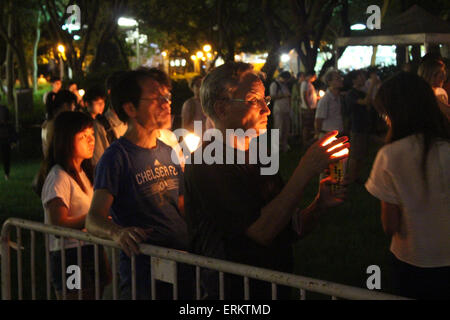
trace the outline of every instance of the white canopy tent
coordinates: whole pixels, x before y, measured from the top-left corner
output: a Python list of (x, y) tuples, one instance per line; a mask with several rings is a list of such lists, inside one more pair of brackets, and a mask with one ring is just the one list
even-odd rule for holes
[(355, 33), (355, 36), (337, 38), (335, 44), (335, 48), (349, 46), (355, 46), (359, 45), (364, 46), (387, 45), (411, 45), (420, 44), (425, 46), (426, 50), (429, 44), (450, 44), (450, 24), (431, 14), (416, 4), (409, 9), (392, 20), (388, 23), (382, 24), (380, 30), (366, 30)]

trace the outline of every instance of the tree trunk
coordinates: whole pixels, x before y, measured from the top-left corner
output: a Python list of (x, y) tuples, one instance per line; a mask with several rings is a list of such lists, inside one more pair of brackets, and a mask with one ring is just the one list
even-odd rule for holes
[(401, 68), (406, 62), (405, 52), (406, 48), (405, 46), (401, 45), (397, 45), (396, 48), (396, 58), (397, 66)]
[(375, 66), (376, 62), (376, 57), (378, 49), (378, 46), (373, 46), (372, 45), (373, 51), (371, 59), (371, 64), (370, 64), (372, 67)]
[(273, 79), (273, 76), (278, 67), (279, 63), (279, 53), (278, 55), (279, 50), (277, 49), (271, 49), (268, 54), (266, 61), (262, 69), (261, 70), (266, 73), (268, 83), (271, 83)]
[[(14, 84), (15, 80), (14, 73), (14, 67), (13, 52), (11, 44), (7, 41), (6, 60), (6, 64), (7, 98), (8, 107), (13, 108), (14, 104)], [(11, 37), (12, 33), (12, 16), (10, 13), (8, 16), (8, 37)]]
[(33, 90), (35, 93), (38, 89), (38, 85), (37, 80), (38, 73), (37, 54), (38, 46), (40, 39), (40, 31), (41, 33), (40, 27), (40, 23), (41, 13), (38, 9), (37, 15), (36, 36), (33, 49)]
[(15, 40), (15, 45), (17, 49), (15, 53), (16, 53), (17, 62), (18, 64), (19, 74), (18, 74), (21, 86), (21, 88), (29, 88), (28, 69), (24, 51), (24, 46), (22, 38), (22, 32), (20, 23), (15, 16), (14, 19), (14, 30), (13, 34), (10, 38)]

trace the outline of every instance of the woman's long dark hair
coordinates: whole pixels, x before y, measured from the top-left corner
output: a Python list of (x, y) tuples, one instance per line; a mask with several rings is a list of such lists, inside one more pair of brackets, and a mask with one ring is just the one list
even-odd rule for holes
[[(74, 168), (72, 159), (73, 155), (75, 135), (87, 128), (93, 128), (93, 119), (84, 113), (67, 111), (59, 114), (56, 118), (54, 124), (54, 129), (49, 148), (47, 158), (45, 158), (41, 166), (37, 185), (39, 194), (41, 194), (44, 182), (49, 172), (54, 165), (58, 164), (76, 181), (84, 192), (87, 192), (86, 186), (84, 186), (78, 173)], [(93, 167), (90, 160), (87, 159), (82, 162), (81, 167), (91, 182), (93, 181)]]
[(450, 128), (448, 120), (439, 109), (435, 95), (430, 85), (422, 78), (412, 73), (402, 72), (395, 75), (383, 83), (378, 92), (375, 98), (375, 106), (380, 114), (389, 117), (390, 125), (386, 138), (386, 143), (390, 143), (408, 136), (419, 134), (423, 136), (423, 147), (422, 170), (424, 179), (426, 182), (426, 162), (428, 153), (435, 141), (440, 140), (450, 141)]

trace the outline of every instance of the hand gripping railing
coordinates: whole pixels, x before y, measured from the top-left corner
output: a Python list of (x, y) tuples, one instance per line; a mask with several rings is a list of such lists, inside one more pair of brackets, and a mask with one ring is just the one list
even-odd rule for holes
[[(313, 292), (331, 296), (333, 300), (338, 298), (347, 299), (370, 300), (397, 300), (406, 298), (383, 293), (286, 273), (256, 267), (192, 254), (182, 251), (145, 244), (140, 244), (140, 253), (151, 257), (151, 284), (152, 298), (155, 299), (155, 278), (158, 274), (157, 265), (166, 262), (165, 267), (169, 264), (173, 265), (169, 282), (173, 283), (173, 298), (177, 299), (177, 262), (195, 266), (196, 288), (196, 298), (200, 300), (200, 267), (219, 271), (219, 285), (220, 299), (224, 299), (224, 273), (243, 276), (244, 288), (244, 296), (246, 300), (250, 299), (249, 292), (249, 278), (256, 279), (272, 283), (272, 299), (277, 299), (277, 286), (282, 285), (300, 289), (300, 299), (305, 300), (307, 290)], [(30, 230), (31, 234), (30, 254), (31, 258), (31, 298), (36, 300), (35, 249), (35, 232), (44, 233), (46, 241), (46, 255), (47, 299), (50, 299), (50, 281), (48, 239), (49, 234), (60, 236), (62, 244), (64, 238), (71, 238), (94, 244), (95, 266), (95, 298), (100, 300), (98, 245), (114, 248), (113, 260), (111, 264), (113, 277), (113, 298), (117, 299), (117, 288), (116, 251), (120, 248), (115, 242), (99, 238), (85, 232), (16, 218), (9, 218), (3, 225), (1, 232), (1, 271), (2, 299), (7, 300), (11, 299), (10, 235), (11, 228), (16, 227), (17, 239), (18, 298), (23, 299), (22, 264), (22, 246), (21, 229)], [(132, 299), (136, 299), (136, 262), (134, 254), (131, 259), (132, 281)], [(64, 246), (61, 247), (63, 284), (65, 283), (65, 263)], [(79, 244), (77, 250), (78, 262), (81, 269), (81, 245)], [(66, 289), (63, 285), (63, 300), (66, 295)], [(82, 299), (81, 289), (77, 298)]]

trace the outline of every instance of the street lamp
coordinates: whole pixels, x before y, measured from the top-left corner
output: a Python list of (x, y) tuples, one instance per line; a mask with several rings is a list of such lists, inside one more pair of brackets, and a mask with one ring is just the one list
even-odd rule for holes
[(137, 66), (141, 65), (140, 64), (140, 41), (138, 22), (134, 19), (132, 18), (120, 17), (117, 22), (120, 27), (125, 27), (129, 28), (136, 27), (136, 35), (137, 33), (136, 40), (136, 54)]
[(59, 54), (58, 54), (60, 61), (60, 75), (61, 81), (64, 77), (64, 67), (63, 56), (65, 52), (65, 48), (64, 45), (60, 44), (57, 45), (57, 50)]
[(211, 51), (211, 45), (207, 44), (203, 46), (203, 50), (204, 52), (208, 52)]

